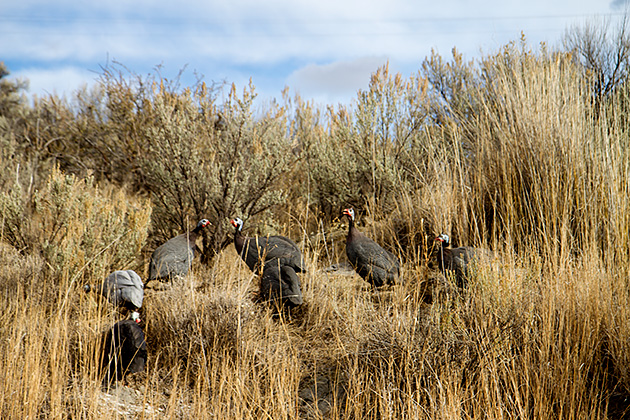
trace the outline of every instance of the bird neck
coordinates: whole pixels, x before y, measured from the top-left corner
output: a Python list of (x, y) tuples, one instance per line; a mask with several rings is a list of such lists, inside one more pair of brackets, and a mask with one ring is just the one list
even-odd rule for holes
[(196, 228), (189, 232), (188, 231), (187, 238), (188, 242), (189, 242), (192, 244), (196, 243), (196, 240), (199, 232), (198, 228)]
[(236, 250), (240, 253), (242, 250), (244, 245), (245, 239), (245, 238), (241, 231), (237, 228), (235, 229), (234, 238), (234, 242)]
[(360, 235), (360, 233), (354, 224), (354, 220), (351, 218), (349, 218), (349, 223), (348, 236), (347, 234), (348, 239), (350, 239), (356, 237)]
[(444, 261), (448, 262), (451, 256), (451, 252), (453, 251), (442, 244), (441, 245), (438, 249), (437, 254), (438, 265), (441, 271), (443, 269), (444, 265)]

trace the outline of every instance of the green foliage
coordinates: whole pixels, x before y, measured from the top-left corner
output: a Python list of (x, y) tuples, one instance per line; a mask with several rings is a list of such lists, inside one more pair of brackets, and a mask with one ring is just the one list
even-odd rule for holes
[(146, 240), (151, 208), (145, 200), (134, 198), (124, 190), (102, 189), (95, 185), (93, 177), (79, 179), (72, 175), (66, 175), (54, 168), (43, 189), (35, 191), (29, 202), (22, 194), (23, 190), (18, 183), (12, 191), (0, 193), (0, 202), (4, 213), (3, 228), (6, 233), (5, 239), (22, 252), (41, 253), (54, 277), (59, 278), (101, 277), (116, 269), (137, 267), (140, 252)]
[[(161, 89), (154, 94), (153, 110), (156, 123), (146, 127), (150, 145), (141, 159), (140, 170), (155, 204), (154, 220), (158, 226), (179, 226), (180, 230), (188, 229), (204, 216), (215, 223), (215, 229), (204, 238), (204, 254), (209, 255), (223, 247), (228, 240), (227, 229), (229, 218), (237, 216), (245, 218), (259, 214), (281, 202), (284, 196), (283, 175), (288, 172), (296, 158), (291, 152), (291, 145), (286, 138), (288, 119), (284, 108), (274, 105), (263, 116), (255, 117), (252, 110), (255, 95), (253, 85), (246, 89), (240, 98), (233, 87), (219, 113), (210, 94), (203, 86), (193, 94), (187, 92), (177, 95)], [(162, 237), (171, 236), (170, 231)]]
[(463, 55), (453, 48), (451, 61), (446, 61), (433, 49), (431, 55), (423, 61), (421, 73), (426, 79), (430, 87), (428, 92), (431, 103), (431, 118), (438, 123), (446, 123), (449, 118), (455, 117), (460, 122), (464, 119), (473, 117), (477, 107), (475, 100), (470, 91), (477, 88), (479, 81), (479, 71), (474, 61), (464, 61)]
[(149, 145), (148, 140), (144, 135), (145, 127), (153, 122), (153, 117), (150, 99), (152, 80), (126, 73), (117, 66), (104, 68), (99, 84), (92, 88), (78, 90), (69, 102), (46, 98), (37, 102), (36, 107), (41, 124), (47, 130), (41, 135), (50, 139), (46, 146), (62, 170), (84, 177), (92, 173), (97, 180), (106, 180), (121, 185), (129, 185), (136, 190), (143, 190), (143, 181), (139, 172), (139, 159), (145, 152)]
[(39, 164), (38, 159), (31, 156), (39, 156), (28, 137), (29, 129), (32, 123), (33, 110), (28, 106), (23, 90), (29, 85), (26, 81), (18, 80), (6, 80), (9, 73), (3, 62), (0, 62), (0, 188), (4, 188), (17, 180), (22, 181), (34, 176), (31, 166)]
[(0, 214), (2, 214), (2, 230), (1, 237), (6, 241), (13, 245), (18, 250), (23, 251), (29, 248), (29, 239), (27, 235), (27, 230), (26, 207), (27, 207), (26, 198), (21, 184), (15, 183), (11, 191), (0, 193)]
[(336, 111), (328, 109), (328, 132), (313, 127), (320, 118), (307, 104), (300, 104), (297, 114), (296, 136), (302, 141), (309, 189), (315, 204), (328, 217), (337, 217), (343, 206), (349, 205), (363, 210), (369, 202), (388, 212), (393, 209), (397, 193), (414, 187), (414, 182), (430, 156), (426, 151), (432, 147), (423, 131), (428, 119), (426, 80), (421, 77), (412, 77), (405, 81), (400, 74), (391, 75), (386, 65), (373, 75), (368, 90), (359, 92), (355, 113), (343, 107)]
[(12, 81), (7, 80), (6, 78), (10, 73), (5, 64), (0, 61), (0, 122), (6, 122), (6, 119), (20, 114), (26, 107), (26, 103), (24, 95), (21, 92), (28, 86), (27, 82), (22, 80)]

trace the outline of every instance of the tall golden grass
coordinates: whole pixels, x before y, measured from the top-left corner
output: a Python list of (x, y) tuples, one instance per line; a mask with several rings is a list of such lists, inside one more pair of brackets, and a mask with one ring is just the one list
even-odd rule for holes
[[(292, 235), (304, 249), (309, 271), (301, 275), (305, 305), (279, 317), (257, 299), (257, 280), (228, 244), (206, 265), (196, 260), (189, 276), (167, 287), (146, 289), (143, 315), (149, 354), (146, 372), (129, 376), (116, 389), (103, 389), (99, 347), (101, 334), (121, 316), (104, 301), (82, 292), (81, 285), (100, 281), (110, 269), (134, 269), (143, 275), (147, 263), (141, 248), (147, 236), (151, 205), (136, 193), (106, 187), (53, 170), (31, 214), (17, 193), (3, 192), (0, 258), (0, 337), (0, 417), (8, 419), (43, 418), (188, 418), (283, 419), (622, 418), (630, 416), (630, 291), (628, 283), (630, 217), (625, 87), (621, 89), (601, 115), (592, 115), (589, 84), (567, 55), (511, 45), (480, 63), (477, 82), (460, 87), (460, 108), (446, 102), (439, 123), (428, 119), (431, 99), (419, 75), (406, 80), (380, 69), (357, 110), (330, 110), (326, 119), (308, 104), (300, 103), (290, 133), (300, 139), (302, 158), (277, 182), (291, 202), (277, 205), (265, 228)], [(362, 199), (359, 229), (397, 252), (403, 260), (404, 285), (376, 291), (351, 272), (324, 269), (344, 260), (345, 225), (325, 209)], [(457, 291), (440, 278), (431, 260), (432, 235), (445, 231), (460, 243), (492, 248), (495, 260), (477, 267), (466, 291)], [(402, 130), (412, 116), (424, 121), (412, 131)], [(355, 154), (361, 141), (376, 160)], [(349, 188), (348, 178), (361, 183), (361, 195)], [(334, 147), (341, 162), (351, 168), (335, 166)], [(14, 170), (6, 158), (2, 162), (6, 171)], [(324, 197), (337, 190), (343, 197)], [(408, 119), (392, 118), (401, 111)], [(379, 118), (366, 118), (377, 109)]]

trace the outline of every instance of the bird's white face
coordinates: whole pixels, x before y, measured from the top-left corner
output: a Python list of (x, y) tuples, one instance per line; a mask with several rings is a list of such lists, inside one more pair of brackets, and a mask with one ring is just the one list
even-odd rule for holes
[(140, 314), (136, 311), (133, 311), (131, 315), (131, 318), (134, 322), (139, 323), (141, 322)]
[(449, 236), (443, 233), (439, 235), (435, 240), (442, 242), (443, 245), (448, 246), (450, 242), (450, 240)]
[(349, 217), (350, 219), (354, 221), (355, 215), (353, 208), (343, 209), (343, 215), (345, 215)]
[(236, 218), (231, 220), (231, 224), (239, 231), (241, 231), (243, 226), (243, 222), (240, 218)]
[(199, 223), (200, 226), (204, 228), (211, 225), (210, 221), (207, 219), (202, 219)]

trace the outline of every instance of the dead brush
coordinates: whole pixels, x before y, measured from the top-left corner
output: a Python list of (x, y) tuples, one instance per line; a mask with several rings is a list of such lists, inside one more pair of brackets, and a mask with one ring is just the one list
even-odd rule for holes
[(180, 365), (192, 370), (188, 373), (195, 376), (206, 369), (211, 360), (220, 362), (224, 357), (235, 359), (241, 346), (240, 340), (243, 336), (245, 330), (251, 327), (252, 320), (258, 309), (250, 301), (215, 292), (212, 296), (201, 295), (193, 291), (174, 288), (169, 290), (153, 292), (147, 299), (146, 317), (148, 321), (147, 332), (147, 340), (150, 347), (159, 350), (153, 356), (160, 359), (162, 368), (167, 370)]

